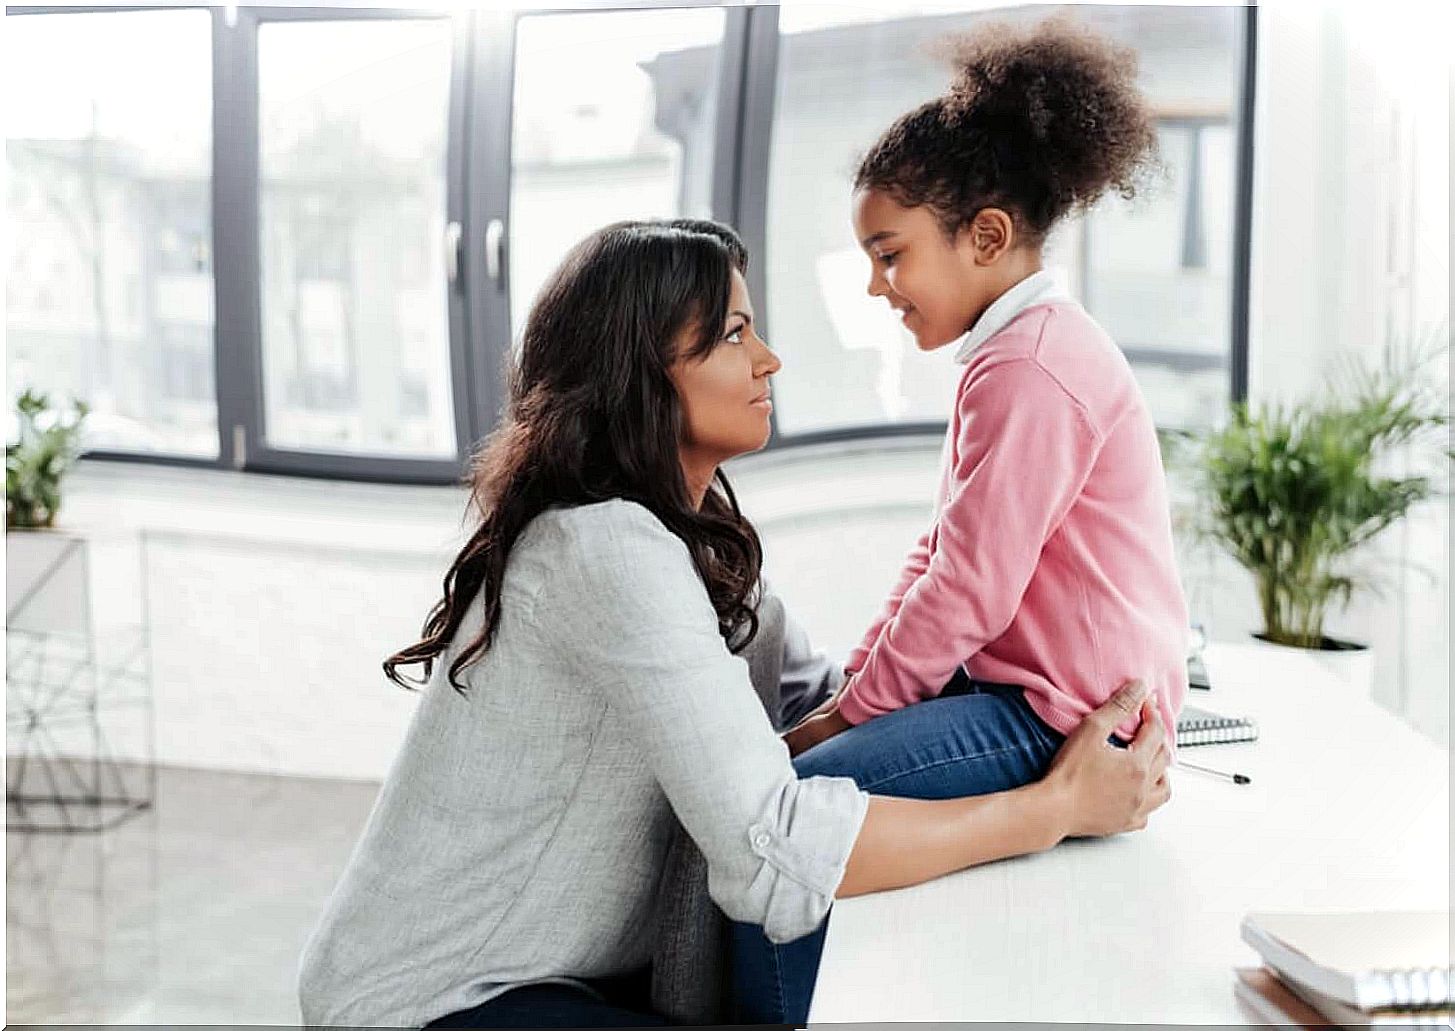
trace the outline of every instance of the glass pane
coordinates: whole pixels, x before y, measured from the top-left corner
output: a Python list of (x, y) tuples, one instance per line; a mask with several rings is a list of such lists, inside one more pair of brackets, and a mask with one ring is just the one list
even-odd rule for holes
[(510, 215), (510, 295), (513, 335), (518, 338), (534, 296), (567, 250), (589, 232), (613, 221), (630, 218), (709, 216), (719, 59), (725, 19), (722, 10), (702, 9), (524, 16), (517, 24)]
[(6, 282), (7, 390), (11, 399), (28, 387), (52, 393), (58, 400), (74, 394), (92, 405), (85, 444), (92, 448), (216, 457), (218, 450), (214, 380), (214, 322), (211, 244), (211, 16), (204, 11), (27, 14), (5, 18), (5, 58), (0, 63), (0, 93), (11, 98), (6, 119), (7, 206), (12, 242)]
[(1132, 204), (1103, 201), (1085, 220), (1086, 263), (1081, 300), (1131, 358), (1158, 425), (1192, 427), (1212, 424), (1228, 400), (1230, 385), (1231, 274), (1235, 140), (1230, 124), (1223, 121), (1164, 121), (1158, 136), (1168, 179), (1160, 191)]
[(260, 218), (265, 437), (276, 448), (418, 457), (453, 457), (456, 453), (450, 369), (444, 239), (446, 216), (446, 155), (453, 28), (445, 18), (419, 20), (264, 24), (259, 28)]
[[(883, 302), (866, 295), (869, 266), (854, 240), (849, 220), (850, 178), (858, 157), (897, 116), (943, 91), (950, 73), (924, 51), (946, 32), (971, 29), (981, 18), (1033, 22), (1047, 15), (1044, 7), (998, 10), (970, 1), (959, 11), (819, 4), (783, 7), (768, 197), (767, 310), (769, 335), (785, 364), (775, 383), (777, 426), (784, 435), (894, 423), (945, 420), (957, 378), (952, 346), (923, 355)], [(1073, 290), (1127, 351), (1157, 419), (1167, 426), (1209, 422), (1228, 398), (1234, 170), (1239, 61), (1237, 9), (1217, 8), (1078, 6), (1077, 19), (1139, 51), (1141, 83), (1158, 112), (1168, 179), (1134, 202), (1108, 197), (1088, 216), (1065, 225), (1047, 244), (1046, 264), (1062, 269)]]

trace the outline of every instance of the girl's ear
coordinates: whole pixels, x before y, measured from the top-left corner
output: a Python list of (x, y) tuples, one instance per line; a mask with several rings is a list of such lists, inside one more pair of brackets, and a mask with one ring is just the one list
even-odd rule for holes
[(961, 230), (972, 252), (977, 265), (991, 265), (1013, 246), (1015, 237), (1014, 222), (1010, 215), (1002, 209), (994, 207), (986, 207), (977, 212), (972, 222)]

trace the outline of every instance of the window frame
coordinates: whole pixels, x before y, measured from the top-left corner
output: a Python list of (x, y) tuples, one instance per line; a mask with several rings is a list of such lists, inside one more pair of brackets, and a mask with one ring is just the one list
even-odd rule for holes
[(569, 6), (544, 6), (527, 9), (503, 9), (477, 19), (474, 41), (476, 59), (472, 68), (469, 156), (469, 208), (480, 215), (467, 223), (463, 264), (467, 270), (488, 268), (486, 231), (492, 222), (499, 223), (498, 278), (472, 274), (463, 276), (476, 291), (470, 302), (471, 323), (481, 328), (470, 354), (484, 358), (471, 373), (477, 414), (482, 420), (477, 439), (495, 427), (507, 399), (506, 363), (512, 352), (510, 220), (513, 167), (512, 152), (517, 28), (522, 19), (555, 15), (638, 12), (643, 10), (722, 9), (725, 17), (720, 57), (711, 188), (711, 216), (734, 226), (739, 222), (740, 154), (743, 145), (742, 92), (750, 50), (748, 28), (752, 7), (722, 5), (714, 0), (643, 0), (633, 3), (585, 1)]
[[(1230, 300), (1231, 314), (1228, 367), (1230, 402), (1243, 403), (1247, 398), (1254, 143), (1253, 129), (1256, 58), (1257, 6), (1243, 6), (1239, 27), (1239, 95), (1235, 98), (1236, 124)], [(743, 168), (740, 174), (740, 222), (736, 223), (751, 253), (760, 256), (767, 253), (767, 204), (778, 63), (778, 5), (751, 7), (749, 70), (745, 86)], [(948, 421), (908, 421), (900, 423), (869, 423), (791, 434), (779, 431), (776, 410), (772, 415), (772, 432), (765, 450), (879, 438), (943, 436)], [(1129, 359), (1154, 357), (1171, 368), (1205, 369), (1205, 360), (1192, 355), (1185, 359), (1163, 352), (1145, 349), (1128, 352)], [(762, 260), (749, 269), (748, 286), (766, 309), (767, 286)], [(764, 335), (771, 340), (771, 329), (764, 311), (759, 318)]]
[[(216, 28), (220, 11), (203, 3), (173, 5), (149, 4), (110, 6), (93, 4), (84, 6), (36, 5), (6, 6), (5, 17), (36, 15), (99, 14), (195, 10), (208, 13), (212, 20), (213, 45), (211, 64), (214, 87), (211, 123), (213, 165), (210, 174), (213, 181), (212, 204), (216, 203), (215, 194), (217, 102), (215, 87), (217, 72)], [(215, 468), (221, 465), (223, 443), (219, 431), (219, 454), (216, 458), (168, 452), (146, 452), (104, 448), (88, 449), (80, 455), (81, 460), (94, 459), (103, 461), (142, 462), (165, 466), (185, 468)], [(212, 268), (214, 297), (217, 286), (216, 217), (215, 209), (210, 213), (213, 230)], [(214, 310), (214, 395), (219, 381), (216, 369), (216, 314)]]
[[(470, 63), (470, 17), (428, 9), (239, 7), (233, 19), (215, 18), (214, 52), (225, 57), (215, 65), (215, 125), (229, 125), (232, 131), (215, 135), (214, 212), (217, 295), (217, 371), (221, 463), (235, 469), (341, 479), (430, 484), (458, 482), (468, 457), (475, 430), (468, 353), (469, 327), (463, 274), (447, 284), (447, 328), (455, 449), (454, 458), (421, 458), (276, 447), (266, 440), (261, 321), (260, 156), (258, 45), (260, 28), (268, 24), (420, 20), (442, 21), (451, 28), (453, 41), (446, 149), (446, 223), (464, 226), (466, 170), (463, 143), (467, 105), (465, 75)], [(222, 384), (241, 384), (247, 389), (227, 390)]]
[[(711, 193), (712, 217), (735, 225), (756, 260), (750, 265), (747, 281), (755, 297), (766, 298), (767, 197), (779, 50), (777, 5), (730, 5), (708, 0), (582, 0), (569, 5), (469, 10), (338, 7), (218, 7), (204, 4), (89, 6), (32, 5), (6, 8), (9, 15), (205, 10), (212, 16), (212, 199), (215, 386), (219, 440), (217, 457), (95, 449), (83, 458), (401, 484), (459, 484), (466, 475), (475, 446), (496, 427), (506, 399), (505, 364), (511, 352), (509, 227), (516, 26), (521, 18), (554, 14), (722, 7), (725, 19), (719, 75)], [(459, 225), (458, 276), (448, 287), (449, 356), (457, 456), (437, 459), (275, 448), (266, 444), (262, 376), (259, 215), (258, 30), (264, 23), (416, 19), (448, 20), (454, 28), (446, 166), (446, 222)], [(1234, 180), (1229, 385), (1231, 403), (1248, 399), (1257, 7), (1241, 8)], [(775, 412), (767, 450), (833, 442), (943, 435), (946, 421), (865, 424), (789, 435), (780, 432)], [(499, 276), (485, 276), (488, 226), (500, 221)]]

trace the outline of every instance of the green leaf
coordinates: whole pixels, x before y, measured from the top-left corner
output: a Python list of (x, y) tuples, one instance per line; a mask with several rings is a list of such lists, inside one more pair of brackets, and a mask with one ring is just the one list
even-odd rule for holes
[(1217, 544), (1254, 575), (1268, 636), (1278, 640), (1318, 642), (1325, 615), (1333, 605), (1346, 605), (1356, 590), (1377, 588), (1376, 583), (1348, 572), (1351, 556), (1400, 520), (1417, 504), (1447, 490), (1428, 475), (1385, 475), (1391, 454), (1411, 452), (1422, 458), (1444, 457), (1440, 471), (1446, 474), (1455, 449), (1448, 447), (1449, 389), (1434, 389), (1431, 370), (1449, 350), (1448, 333), (1431, 344), (1413, 350), (1394, 348), (1382, 367), (1370, 371), (1349, 359), (1340, 364), (1341, 380), (1316, 402), (1302, 405), (1231, 405), (1226, 423), (1199, 440), (1197, 477), (1202, 513), (1197, 530), (1200, 540)]

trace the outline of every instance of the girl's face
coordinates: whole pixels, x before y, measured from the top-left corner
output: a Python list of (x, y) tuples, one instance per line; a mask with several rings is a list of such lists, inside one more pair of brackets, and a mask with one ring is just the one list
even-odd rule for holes
[[(781, 368), (781, 362), (756, 333), (752, 306), (743, 276), (734, 269), (726, 320), (717, 346), (704, 357), (676, 359), (670, 371), (684, 414), (683, 459), (693, 467), (712, 467), (734, 456), (760, 449), (767, 443), (771, 428), (770, 377)], [(685, 349), (692, 344), (686, 337), (678, 344)]]
[(856, 236), (871, 261), (871, 274), (867, 289), (870, 295), (884, 297), (913, 334), (920, 350), (931, 351), (962, 337), (1004, 288), (995, 262), (1010, 241), (987, 240), (980, 215), (974, 224), (959, 231), (953, 241), (947, 239), (935, 215), (925, 206), (905, 207), (883, 191), (865, 188), (854, 193), (853, 222)]

